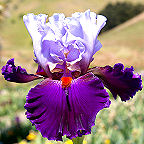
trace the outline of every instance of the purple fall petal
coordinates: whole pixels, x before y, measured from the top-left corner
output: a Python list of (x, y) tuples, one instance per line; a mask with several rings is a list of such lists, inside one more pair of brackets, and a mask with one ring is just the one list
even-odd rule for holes
[(71, 130), (70, 131), (71, 134), (67, 137), (72, 138), (75, 136), (75, 132), (77, 132), (76, 136), (81, 136), (85, 134), (90, 134), (91, 132), (91, 127), (94, 126), (96, 116), (99, 111), (104, 108), (109, 107), (110, 103), (108, 94), (104, 88), (103, 84), (102, 84), (101, 80), (96, 77), (91, 73), (89, 73), (74, 80), (73, 81), (70, 88), (69, 89), (69, 98), (71, 110), (70, 115), (68, 119), (68, 126)]
[(42, 134), (42, 135), (50, 140), (62, 140), (62, 136), (65, 135), (71, 139), (74, 137), (80, 136), (91, 133), (91, 128), (95, 123), (96, 114), (102, 109), (110, 106), (109, 96), (104, 87), (100, 79), (99, 79), (91, 73), (86, 74), (72, 81), (70, 87), (66, 88), (62, 88), (62, 81), (46, 79), (30, 90), (27, 96), (26, 101), (25, 107), (27, 110), (26, 114), (28, 119), (31, 121)]
[(2, 75), (4, 75), (5, 80), (12, 82), (20, 83), (24, 83), (32, 81), (43, 77), (36, 75), (32, 74), (28, 74), (24, 68), (22, 68), (19, 66), (16, 67), (14, 64), (14, 58), (13, 58), (9, 60), (8, 60), (7, 64), (4, 66), (3, 67), (1, 70), (2, 70)]
[(89, 70), (91, 72), (92, 72), (101, 79), (106, 87), (110, 90), (113, 95), (113, 96), (116, 100), (117, 96), (118, 95), (119, 95), (122, 101), (126, 101), (130, 99), (130, 97), (133, 98), (137, 91), (142, 90), (142, 83), (141, 76), (138, 74), (134, 74), (133, 71), (134, 71), (133, 67), (129, 68), (124, 68), (123, 64), (119, 63), (117, 64), (115, 64), (113, 68), (111, 66), (99, 67), (94, 68)]

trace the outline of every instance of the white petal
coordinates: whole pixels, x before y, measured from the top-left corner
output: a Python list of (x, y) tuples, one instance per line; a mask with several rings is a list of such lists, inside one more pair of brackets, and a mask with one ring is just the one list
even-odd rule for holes
[(47, 18), (47, 15), (43, 14), (37, 15), (35, 15), (31, 13), (30, 14), (24, 15), (23, 18), (24, 23), (30, 35), (33, 40), (37, 40), (41, 39), (42, 35), (42, 33), (41, 33), (44, 28), (45, 22)]
[[(32, 14), (27, 14), (29, 15), (25, 15), (23, 18), (25, 25), (33, 41), (34, 52), (39, 64), (40, 64), (47, 74), (49, 73), (49, 67), (52, 66), (50, 67), (55, 67), (55, 63), (54, 63), (51, 61), (49, 61), (49, 57), (45, 57), (45, 55), (43, 53), (44, 49), (43, 51), (42, 41), (47, 33), (49, 33), (50, 39), (55, 39), (54, 38), (54, 36), (53, 32), (48, 25), (49, 24), (46, 24), (47, 15), (43, 14), (36, 15)], [(46, 55), (50, 55), (49, 53)], [(48, 39), (49, 41), (49, 38), (47, 38)]]
[(84, 39), (86, 46), (86, 50), (81, 61), (80, 62), (81, 68), (84, 74), (86, 72), (91, 61), (93, 56), (95, 53), (96, 52), (100, 49), (102, 45), (100, 43), (97, 39), (97, 37), (100, 31), (104, 26), (106, 23), (106, 18), (104, 16), (98, 15), (97, 15), (89, 10), (85, 11), (87, 12), (81, 14), (78, 18), (82, 27), (84, 35)]
[(66, 31), (64, 27), (65, 27), (65, 25), (64, 21), (65, 17), (64, 14), (59, 14), (55, 13), (53, 16), (49, 17), (49, 23), (52, 30), (54, 31), (56, 40), (61, 40), (61, 38), (65, 35)]

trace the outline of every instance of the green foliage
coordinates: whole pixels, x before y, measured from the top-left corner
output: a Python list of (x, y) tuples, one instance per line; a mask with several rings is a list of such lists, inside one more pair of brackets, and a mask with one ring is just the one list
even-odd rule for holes
[[(3, 26), (0, 27), (1, 35), (5, 41), (8, 45), (3, 45), (2, 51), (4, 55), (2, 55), (3, 60), (3, 64), (1, 66), (5, 64), (6, 60), (11, 57), (15, 57), (18, 65), (22, 64), (31, 70), (36, 66), (31, 67), (27, 64), (34, 62), (30, 59), (32, 59), (32, 48), (30, 36), (28, 34), (22, 20), (23, 15), (30, 12), (34, 12), (35, 14), (48, 12), (50, 17), (54, 12), (63, 12), (68, 16), (74, 11), (84, 11), (84, 9), (90, 8), (92, 11), (101, 9), (108, 1), (97, 1), (85, 2), (85, 7), (83, 1), (74, 1), (81, 4), (81, 5), (76, 4), (71, 1), (65, 1), (63, 4), (61, 0), (56, 0), (56, 2), (52, 4), (53, 1), (47, 0), (43, 0), (43, 2), (38, 0), (34, 1), (24, 0), (18, 0), (19, 4), (17, 2), (18, 8), (13, 7), (12, 16), (3, 23)], [(92, 134), (85, 137), (87, 144), (108, 144), (109, 141), (112, 144), (144, 144), (144, 112), (143, 114), (144, 101), (143, 94), (144, 96), (144, 91), (140, 92), (135, 97), (135, 98), (126, 103), (123, 103), (119, 101), (114, 101), (112, 98), (112, 103), (109, 109), (105, 109), (98, 113), (96, 121), (96, 125), (92, 129)], [(24, 119), (25, 117), (24, 113), (24, 108), (25, 98), (30, 88), (36, 85), (37, 81), (35, 83), (23, 84), (15, 84), (9, 83), (5, 81), (0, 76), (0, 97), (1, 95), (0, 104), (0, 143), (5, 141), (6, 144), (8, 144), (6, 140), (11, 141), (11, 144), (13, 143), (11, 139), (15, 139), (15, 143), (20, 141), (24, 139), (25, 141), (28, 133), (32, 128), (28, 121), (22, 121), (20, 125), (21, 129), (20, 129), (18, 130), (14, 120), (16, 116), (20, 116), (22, 111)], [(100, 53), (102, 53), (99, 57), (98, 52), (95, 57), (96, 61), (94, 65), (104, 65), (110, 63), (109, 60), (114, 61), (114, 54), (120, 62), (125, 57), (120, 58), (121, 55), (125, 55), (126, 59), (125, 64), (134, 66), (143, 70), (143, 37), (144, 33), (142, 32), (144, 21), (140, 21), (140, 22), (123, 29), (117, 32), (116, 31), (112, 31), (103, 35), (100, 40), (104, 47)], [(43, 144), (47, 140), (39, 134), (34, 142), (27, 142), (30, 144)], [(105, 15), (108, 19), (108, 26), (113, 16), (107, 17), (111, 14), (107, 12)], [(116, 17), (121, 14), (117, 14), (118, 7), (112, 11), (113, 15)], [(13, 122), (9, 128), (6, 120), (4, 119), (8, 119)], [(62, 144), (62, 142), (51, 141), (51, 143), (56, 144)], [(141, 6), (137, 5), (136, 12), (140, 10)], [(125, 8), (128, 12), (132, 11), (130, 7)], [(109, 56), (110, 53), (110, 57), (107, 59), (100, 59)], [(64, 142), (68, 141), (65, 137)], [(14, 135), (10, 136), (12, 133), (13, 130)], [(137, 53), (137, 57), (133, 54)], [(130, 54), (129, 58), (126, 54)], [(111, 24), (116, 20), (114, 19)], [(15, 0), (11, 1), (15, 3)], [(123, 47), (124, 51), (121, 51)], [(67, 5), (65, 8), (65, 4)], [(21, 130), (20, 134), (19, 130)]]
[(80, 137), (74, 138), (72, 139), (73, 143), (74, 144), (83, 144), (84, 136)]
[(120, 99), (116, 100), (118, 101), (113, 101), (112, 99), (112, 103), (109, 109), (102, 110), (98, 115), (97, 117), (96, 124), (93, 128), (92, 131), (93, 131), (93, 135), (90, 137), (94, 137), (97, 142), (97, 144), (103, 144), (103, 141), (109, 140), (111, 144), (129, 144), (127, 143), (136, 144), (142, 144), (144, 143), (144, 139), (143, 137), (144, 131), (143, 127), (144, 123), (144, 115), (142, 111), (144, 104), (143, 91), (142, 91), (131, 100), (126, 102), (126, 103), (120, 101)]
[[(144, 114), (142, 110), (143, 110), (144, 104), (144, 100), (143, 93), (144, 95), (144, 90), (143, 90), (137, 94), (133, 99), (125, 103), (120, 101), (120, 98), (116, 101), (111, 98), (112, 103), (111, 104), (110, 108), (106, 109), (104, 109), (98, 113), (95, 123), (95, 125), (92, 129), (92, 134), (90, 135), (85, 136), (84, 141), (87, 141), (87, 144), (129, 144), (127, 143), (134, 144), (143, 144), (144, 142), (144, 136), (143, 138), (144, 130), (143, 128), (144, 124)], [(21, 110), (19, 111), (24, 111), (24, 109), (20, 110), (19, 106), (14, 109), (13, 110), (13, 105), (18, 105), (17, 99), (17, 95), (18, 96), (22, 98), (18, 100), (22, 102), (20, 105), (21, 109), (23, 107), (24, 98), (28, 91), (32, 85), (33, 84), (25, 84), (28, 86), (22, 87), (21, 88), (19, 84), (10, 88), (7, 88), (7, 92), (2, 91), (4, 92), (1, 93), (1, 98), (5, 97), (5, 102), (8, 101), (10, 95), (12, 94), (15, 99), (15, 104), (14, 102), (10, 105), (5, 103), (5, 107), (6, 107), (10, 110), (4, 115), (8, 117), (9, 117), (12, 124), (9, 128), (6, 122), (4, 121), (0, 122), (0, 142), (2, 142), (5, 144), (12, 144), (24, 140), (29, 144), (46, 144), (45, 142), (50, 143), (50, 141), (47, 142), (47, 139), (42, 137), (40, 133), (36, 135), (36, 139), (33, 141), (28, 141), (27, 138), (28, 135), (31, 130), (35, 130), (28, 121), (18, 121), (15, 112)], [(64, 144), (71, 144), (71, 142), (68, 143), (68, 138), (67, 140), (64, 136)], [(51, 141), (51, 144), (62, 144), (62, 142)], [(2, 99), (0, 100), (3, 101)]]
[(21, 86), (22, 87), (18, 86), (16, 87), (9, 87), (5, 89), (4, 88), (1, 92), (2, 99), (1, 97), (0, 105), (1, 109), (0, 107), (0, 116), (4, 116), (10, 114), (15, 114), (13, 113), (19, 111), (24, 110), (24, 106), (26, 93), (28, 90), (28, 89), (26, 86), (25, 88)]
[[(27, 84), (24, 84), (20, 85), (22, 84), (11, 83), (6, 81), (5, 82), (2, 78), (1, 81), (3, 80), (3, 86), (0, 86), (0, 97), (1, 95), (0, 104), (0, 117), (5, 116), (9, 116), (11, 115), (13, 119), (13, 116), (17, 113), (15, 112), (20, 112), (25, 110), (24, 107), (24, 106), (26, 100), (26, 96), (29, 90), (36, 85), (39, 81), (39, 80), (32, 82), (31, 82)], [(0, 122), (1, 124), (1, 120)]]
[(114, 4), (110, 3), (101, 11), (98, 13), (101, 14), (107, 17), (108, 21), (107, 20), (107, 25), (103, 28), (102, 32), (109, 30), (120, 24), (137, 15), (143, 11), (144, 11), (144, 5), (140, 4), (137, 4), (135, 5), (131, 3), (125, 2), (118, 2)]
[(19, 141), (19, 139), (23, 139), (27, 137), (26, 136), (30, 133), (29, 132), (32, 128), (32, 127), (29, 123), (28, 125), (22, 124), (15, 122), (13, 126), (9, 128), (4, 129), (6, 130), (1, 131), (0, 140), (3, 144), (11, 144), (15, 143)]

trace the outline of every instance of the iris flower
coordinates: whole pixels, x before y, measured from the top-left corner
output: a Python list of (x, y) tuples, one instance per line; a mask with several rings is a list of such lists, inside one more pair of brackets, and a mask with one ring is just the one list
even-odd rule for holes
[(123, 64), (119, 63), (115, 64), (113, 67), (109, 66), (89, 68), (90, 63), (93, 59), (93, 56), (102, 46), (97, 37), (100, 31), (106, 25), (106, 17), (101, 15), (97, 15), (89, 10), (88, 10), (83, 13), (76, 12), (70, 17), (65, 18), (64, 14), (55, 14), (48, 19), (50, 20), (46, 23), (47, 15), (43, 14), (36, 15), (32, 14), (28, 14), (23, 17), (25, 25), (33, 41), (34, 52), (35, 56), (35, 62), (39, 65), (36, 74), (28, 74), (27, 71), (19, 66), (15, 66), (14, 59), (10, 59), (2, 69), (2, 73), (7, 81), (20, 83), (24, 83), (43, 78), (43, 80), (33, 88), (29, 92), (26, 98), (25, 108), (27, 117), (36, 128), (36, 129), (40, 131), (42, 135), (50, 140), (62, 140), (62, 136), (66, 135), (70, 139), (91, 133), (91, 127), (94, 126), (97, 113), (104, 108), (108, 108), (110, 105), (109, 95), (104, 86), (109, 89), (115, 99), (119, 96), (122, 101), (126, 101), (133, 97), (136, 93), (138, 91), (142, 89), (142, 82), (140, 74), (134, 74), (134, 70), (133, 67), (128, 68), (124, 68)]

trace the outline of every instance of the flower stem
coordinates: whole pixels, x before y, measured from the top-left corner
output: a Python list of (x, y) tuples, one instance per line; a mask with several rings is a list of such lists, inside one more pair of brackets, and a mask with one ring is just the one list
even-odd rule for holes
[(84, 136), (80, 137), (74, 138), (72, 139), (73, 143), (74, 144), (83, 144), (83, 142)]

